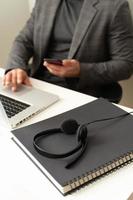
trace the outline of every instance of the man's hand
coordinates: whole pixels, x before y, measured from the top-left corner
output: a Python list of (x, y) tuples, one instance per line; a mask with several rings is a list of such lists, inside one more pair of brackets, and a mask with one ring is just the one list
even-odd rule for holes
[(28, 76), (26, 72), (23, 70), (19, 68), (15, 69), (14, 69), (10, 71), (4, 76), (3, 81), (3, 85), (6, 87), (10, 87), (12, 91), (17, 91), (18, 87), (22, 84), (24, 84), (30, 86), (31, 86), (31, 84)]
[(71, 59), (67, 59), (62, 61), (62, 65), (61, 66), (56, 64), (51, 64), (45, 61), (43, 64), (48, 70), (51, 73), (55, 75), (61, 77), (65, 77), (67, 78), (72, 77), (70, 78), (75, 77), (79, 77), (80, 75), (80, 64), (77, 60)]

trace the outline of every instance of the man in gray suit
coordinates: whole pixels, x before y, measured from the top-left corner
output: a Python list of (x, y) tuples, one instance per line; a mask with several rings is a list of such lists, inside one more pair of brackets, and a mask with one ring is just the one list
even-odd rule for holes
[[(15, 40), (10, 54), (6, 68), (7, 70), (3, 82), (5, 86), (10, 86), (13, 91), (17, 90), (18, 86), (23, 83), (29, 85), (30, 85), (29, 76), (33, 77), (68, 88), (81, 92), (98, 97), (103, 97), (113, 102), (119, 103), (122, 93), (121, 88), (117, 82), (129, 78), (133, 72), (133, 28), (128, 4), (126, 0), (37, 0), (30, 18), (25, 26)], [(45, 62), (44, 63), (44, 58), (62, 59), (62, 66)], [(32, 63), (29, 65), (30, 58), (32, 58)]]

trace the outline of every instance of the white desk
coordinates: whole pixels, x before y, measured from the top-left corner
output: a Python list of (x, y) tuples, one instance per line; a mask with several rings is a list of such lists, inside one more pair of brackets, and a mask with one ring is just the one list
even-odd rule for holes
[[(92, 184), (88, 185), (72, 194), (64, 197), (35, 166), (17, 146), (10, 139), (12, 135), (9, 130), (0, 125), (0, 189), (0, 198), (3, 200), (43, 200), (49, 198), (49, 199), (60, 200), (66, 199), (67, 200), (126, 200), (129, 195), (133, 192), (133, 163), (99, 180)], [(49, 108), (35, 117), (26, 122), (22, 126), (45, 119), (78, 106), (91, 101), (95, 99), (95, 98), (85, 95), (50, 84), (32, 79), (32, 84), (36, 87), (40, 88), (44, 90), (52, 92), (59, 95), (60, 101), (53, 105)]]

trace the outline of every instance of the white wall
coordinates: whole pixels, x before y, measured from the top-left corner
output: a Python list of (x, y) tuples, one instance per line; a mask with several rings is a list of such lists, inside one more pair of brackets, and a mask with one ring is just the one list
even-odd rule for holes
[(31, 11), (35, 3), (35, 0), (29, 0), (29, 4), (30, 10)]
[(133, 108), (133, 75), (130, 79), (123, 81), (120, 82), (121, 85), (123, 89), (123, 96), (121, 101), (120, 104), (125, 106)]
[(29, 13), (28, 0), (0, 0), (0, 66), (3, 66), (6, 62), (8, 53), (11, 46), (12, 42), (14, 38), (22, 27), (26, 21), (29, 16)]

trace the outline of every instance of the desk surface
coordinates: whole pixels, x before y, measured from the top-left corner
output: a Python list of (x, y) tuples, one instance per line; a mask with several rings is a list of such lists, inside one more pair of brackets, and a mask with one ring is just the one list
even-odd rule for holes
[[(87, 186), (77, 191), (71, 195), (64, 197), (58, 191), (50, 182), (26, 156), (11, 140), (12, 135), (10, 131), (6, 127), (1, 126), (0, 137), (0, 157), (1, 161), (0, 168), (0, 195), (2, 200), (44, 200), (47, 195), (50, 199), (61, 200), (65, 199), (70, 200), (79, 200), (83, 199), (98, 200), (100, 199), (105, 200), (126, 200), (133, 191), (133, 164), (128, 165), (125, 167), (105, 177), (100, 179), (94, 183)], [(89, 102), (95, 100), (93, 97), (79, 93), (57, 86), (40, 81), (32, 79), (32, 84), (36, 87), (43, 90), (52, 92), (59, 95), (60, 99), (59, 102), (56, 103), (43, 112), (39, 114), (33, 118), (24, 123), (23, 126), (42, 120), (71, 109)], [(129, 110), (126, 107), (125, 110)]]

